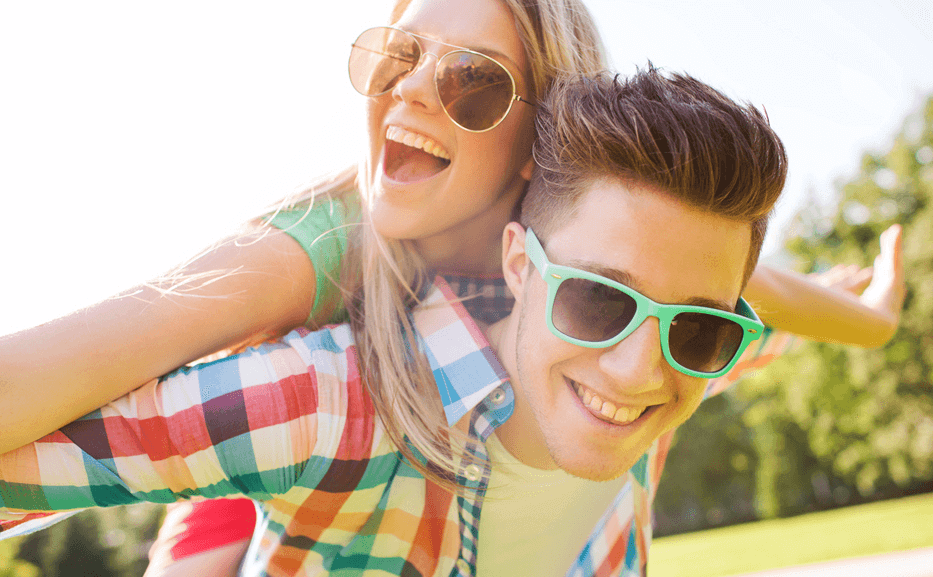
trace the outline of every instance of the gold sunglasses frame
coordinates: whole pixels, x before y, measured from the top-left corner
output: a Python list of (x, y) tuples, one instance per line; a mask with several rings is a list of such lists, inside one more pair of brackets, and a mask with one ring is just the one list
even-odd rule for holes
[[(418, 69), (426, 56), (433, 56), (435, 60), (433, 79), (435, 93), (444, 110), (446, 116), (457, 126), (466, 131), (474, 133), (482, 133), (494, 129), (507, 117), (514, 103), (519, 101), (534, 107), (534, 103), (520, 96), (517, 92), (517, 85), (514, 77), (507, 67), (493, 57), (471, 49), (447, 43), (410, 32), (399, 28), (388, 26), (375, 26), (367, 29), (360, 33), (355, 41), (351, 44), (351, 48), (373, 52), (368, 48), (357, 44), (358, 40), (370, 31), (387, 30), (398, 32), (412, 38), (419, 51), (418, 59), (413, 65), (411, 69), (398, 77), (398, 81), (386, 90), (373, 94), (367, 94), (358, 89), (352, 81), (354, 76), (351, 69), (352, 59), (348, 63), (348, 71), (354, 90), (366, 97), (377, 97), (387, 93), (394, 89), (398, 82), (410, 75)], [(478, 130), (471, 129), (464, 126), (452, 117), (441, 97), (438, 81), (438, 68), (442, 59), (457, 53), (465, 53), (479, 56), (492, 62), (504, 71), (508, 77), (511, 84), (512, 94), (508, 106), (504, 112), (490, 127)], [(432, 42), (454, 49), (440, 56), (432, 52), (425, 51), (420, 40)]]

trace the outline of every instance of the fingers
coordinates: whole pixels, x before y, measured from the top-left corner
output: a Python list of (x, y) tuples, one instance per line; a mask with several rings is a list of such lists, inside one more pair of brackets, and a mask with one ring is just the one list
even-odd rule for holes
[(849, 292), (858, 295), (870, 284), (873, 275), (873, 271), (872, 267), (862, 268), (854, 264), (845, 265), (839, 264), (822, 273), (812, 275), (815, 281), (820, 285), (831, 289)]
[(903, 278), (902, 237), (902, 227), (897, 224), (891, 226), (882, 233), (879, 238), (880, 246), (880, 253), (877, 259), (891, 267), (892, 273), (899, 278)]
[(828, 270), (812, 275), (816, 282), (823, 286), (831, 287), (835, 286), (844, 279), (852, 274), (852, 267), (856, 265), (849, 265), (837, 264)]
[(874, 270), (873, 267), (865, 267), (852, 274), (849, 278), (849, 284), (845, 289), (856, 294), (861, 294), (869, 285), (873, 277)]
[(892, 309), (901, 310), (906, 291), (905, 276), (903, 261), (903, 231), (900, 225), (895, 224), (891, 226), (882, 233), (879, 240), (881, 249), (876, 261), (876, 267), (884, 267), (884, 273), (888, 278), (891, 305)]
[(879, 239), (880, 249), (879, 255), (876, 257), (874, 265), (878, 275), (888, 278), (888, 282), (895, 284), (903, 283), (903, 279), (904, 273), (903, 269), (902, 246), (902, 228), (898, 225), (892, 225), (881, 234)]
[(874, 272), (872, 280), (860, 298), (863, 303), (877, 310), (887, 312), (897, 323), (902, 308), (906, 292), (905, 276), (902, 249), (902, 229), (900, 225), (892, 225), (879, 236), (880, 252), (874, 263)]

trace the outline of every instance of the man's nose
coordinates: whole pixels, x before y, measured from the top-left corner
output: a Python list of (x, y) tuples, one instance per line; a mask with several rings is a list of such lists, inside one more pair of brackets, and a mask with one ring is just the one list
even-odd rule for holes
[(635, 395), (656, 390), (663, 386), (667, 365), (661, 346), (659, 320), (654, 317), (648, 317), (637, 329), (617, 344), (604, 350), (599, 359), (599, 368), (615, 382), (621, 392), (630, 395)]

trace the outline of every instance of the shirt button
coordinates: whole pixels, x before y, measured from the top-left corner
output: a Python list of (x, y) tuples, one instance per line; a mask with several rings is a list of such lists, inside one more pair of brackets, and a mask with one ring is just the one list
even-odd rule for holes
[(490, 398), (493, 404), (498, 406), (502, 404), (506, 399), (506, 395), (502, 388), (496, 388), (491, 394)]
[(464, 575), (471, 575), (469, 564), (465, 559), (461, 558), (457, 560), (456, 565), (457, 569)]
[(481, 471), (478, 465), (474, 464), (469, 464), (465, 469), (465, 475), (468, 480), (475, 482), (481, 480)]

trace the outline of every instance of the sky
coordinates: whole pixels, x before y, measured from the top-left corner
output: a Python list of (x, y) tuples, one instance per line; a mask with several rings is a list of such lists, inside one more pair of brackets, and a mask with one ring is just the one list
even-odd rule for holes
[[(383, 1), (320, 2), (283, 0), (261, 3), (198, 1), (34, 0), (0, 3), (0, 273), (0, 335), (37, 324), (94, 302), (165, 271), (316, 176), (354, 163), (361, 149), (363, 98), (352, 90), (345, 74), (349, 43), (366, 27), (385, 23), (389, 5)], [(624, 74), (649, 62), (671, 71), (686, 71), (735, 97), (763, 107), (789, 151), (790, 175), (765, 251), (774, 252), (789, 218), (806, 203), (833, 203), (833, 183), (854, 174), (864, 151), (883, 151), (906, 117), (933, 89), (933, 3), (929, 0), (792, 0), (780, 3), (757, 0), (585, 0), (599, 26), (616, 69)]]

